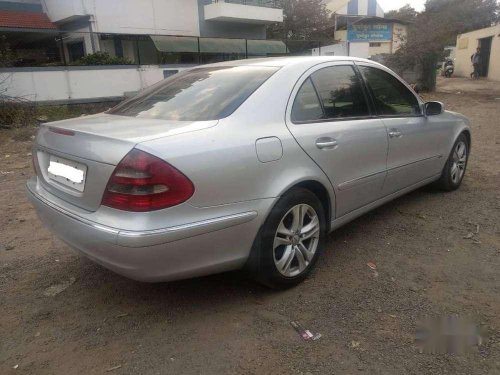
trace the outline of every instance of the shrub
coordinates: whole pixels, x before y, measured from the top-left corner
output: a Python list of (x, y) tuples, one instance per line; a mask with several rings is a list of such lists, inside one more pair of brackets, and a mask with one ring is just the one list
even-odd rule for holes
[(36, 109), (34, 103), (18, 98), (0, 98), (0, 128), (8, 129), (24, 127), (33, 125), (35, 121), (35, 117)]
[(114, 57), (110, 55), (106, 52), (98, 52), (91, 54), (87, 55), (76, 61), (71, 63), (71, 65), (91, 65), (89, 66), (96, 65), (132, 65), (133, 63), (129, 60), (125, 58), (121, 57)]

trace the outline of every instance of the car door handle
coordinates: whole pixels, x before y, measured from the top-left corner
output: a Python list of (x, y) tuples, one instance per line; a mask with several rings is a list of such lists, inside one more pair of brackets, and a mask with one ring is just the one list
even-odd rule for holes
[(323, 137), (325, 138), (320, 138), (316, 140), (316, 145), (318, 149), (333, 149), (337, 147), (338, 146), (338, 142), (334, 139), (329, 137)]
[(395, 129), (391, 129), (388, 134), (389, 134), (390, 139), (391, 138), (400, 138), (402, 137), (402, 133), (399, 130)]

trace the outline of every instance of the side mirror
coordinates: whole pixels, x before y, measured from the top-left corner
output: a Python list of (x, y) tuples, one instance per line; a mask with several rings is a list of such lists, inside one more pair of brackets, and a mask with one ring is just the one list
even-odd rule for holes
[(425, 103), (425, 115), (428, 116), (441, 115), (444, 111), (444, 107), (443, 103), (436, 101), (433, 101)]

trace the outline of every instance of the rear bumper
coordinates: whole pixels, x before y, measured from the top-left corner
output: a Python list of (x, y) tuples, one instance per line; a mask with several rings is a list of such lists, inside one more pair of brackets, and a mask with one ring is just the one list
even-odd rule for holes
[(257, 210), (249, 211), (167, 228), (144, 231), (121, 230), (90, 221), (55, 204), (37, 192), (36, 178), (27, 183), (28, 196), (43, 223), (55, 234), (65, 242), (92, 260), (115, 272), (135, 280), (152, 282), (173, 280), (194, 277), (237, 269), (242, 267), (248, 257), (254, 239), (260, 226), (261, 221)]

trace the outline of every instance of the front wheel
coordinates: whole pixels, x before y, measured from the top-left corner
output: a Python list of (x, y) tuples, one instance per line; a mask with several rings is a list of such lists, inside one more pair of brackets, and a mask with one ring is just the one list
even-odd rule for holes
[(270, 287), (278, 289), (284, 289), (298, 284), (304, 280), (313, 268), (323, 248), (323, 244), (326, 234), (326, 224), (323, 206), (317, 197), (307, 189), (295, 188), (279, 199), (266, 221), (255, 243), (252, 256), (254, 264), (252, 268), (253, 276), (260, 282)]
[(449, 157), (444, 167), (441, 177), (437, 182), (437, 186), (443, 190), (448, 191), (452, 191), (458, 189), (460, 186), (465, 174), (467, 166), (469, 154), (469, 143), (467, 137), (463, 134), (461, 134), (456, 141)]

